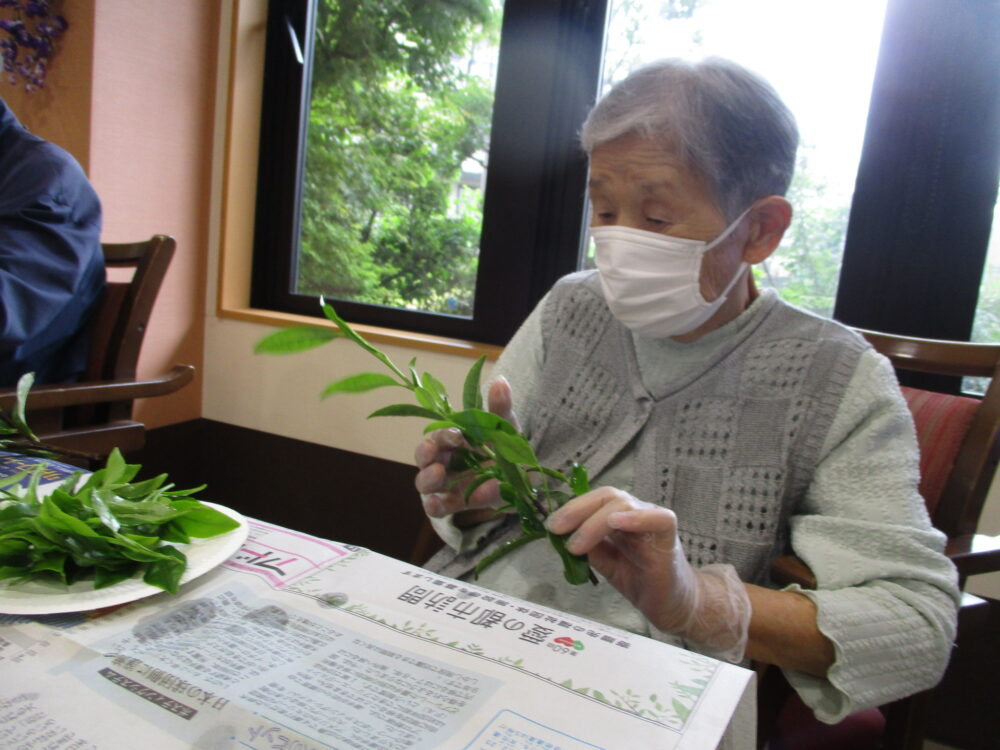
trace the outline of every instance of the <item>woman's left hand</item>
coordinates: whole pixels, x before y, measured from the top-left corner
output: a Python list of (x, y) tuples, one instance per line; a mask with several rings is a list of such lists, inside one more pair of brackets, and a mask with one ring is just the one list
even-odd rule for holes
[(686, 559), (677, 536), (677, 519), (672, 511), (640, 500), (626, 492), (610, 487), (601, 487), (571, 500), (549, 516), (546, 525), (552, 533), (563, 534), (573, 532), (567, 546), (570, 552), (588, 556), (591, 565), (638, 608), (661, 630), (672, 632), (692, 607), (696, 598), (694, 574)]
[(747, 591), (731, 566), (710, 566), (696, 570), (688, 563), (677, 534), (677, 517), (671, 510), (642, 501), (619, 489), (601, 487), (571, 500), (549, 516), (545, 524), (551, 532), (559, 534), (573, 533), (566, 546), (573, 553), (587, 555), (592, 566), (610, 583), (636, 606), (657, 629), (689, 639), (732, 661), (741, 660), (746, 643), (751, 610)]

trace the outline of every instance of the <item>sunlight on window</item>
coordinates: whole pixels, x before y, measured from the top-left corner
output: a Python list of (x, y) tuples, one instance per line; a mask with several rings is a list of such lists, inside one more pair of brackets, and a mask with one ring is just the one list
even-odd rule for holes
[[(974, 342), (987, 343), (1000, 343), (1000, 202), (995, 206), (990, 238), (978, 298), (972, 333), (970, 340)], [(984, 395), (990, 381), (989, 378), (979, 378), (965, 377), (962, 383), (962, 390), (969, 394)]]
[(1000, 342), (1000, 203), (995, 207), (991, 233), (976, 311), (972, 341), (995, 343)]

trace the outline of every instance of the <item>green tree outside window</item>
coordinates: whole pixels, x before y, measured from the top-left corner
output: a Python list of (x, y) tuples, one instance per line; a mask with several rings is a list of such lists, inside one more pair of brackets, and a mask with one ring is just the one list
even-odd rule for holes
[(495, 0), (453, 0), (431, 3), (420, 0), (320, 0), (318, 6), (302, 210), (297, 292), (339, 299), (471, 316), (482, 214), (482, 190), (463, 180), (462, 164), (478, 164), (484, 170), (493, 102), (493, 82), (489, 75), (490, 65), (477, 58), (496, 54), (502, 10)]

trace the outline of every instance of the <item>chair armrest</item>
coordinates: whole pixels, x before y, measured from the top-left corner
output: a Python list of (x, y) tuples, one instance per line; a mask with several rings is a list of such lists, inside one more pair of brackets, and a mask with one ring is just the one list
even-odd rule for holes
[(780, 586), (787, 586), (793, 584), (797, 584), (806, 589), (816, 589), (816, 579), (810, 568), (799, 558), (793, 555), (784, 555), (776, 558), (771, 562), (770, 575), (772, 582)]
[(962, 578), (972, 575), (1000, 571), (1000, 536), (990, 536), (982, 534), (969, 534), (952, 538), (948, 540), (945, 551), (955, 564)]
[[(27, 409), (44, 409), (136, 399), (169, 394), (189, 383), (193, 378), (195, 368), (191, 365), (176, 365), (164, 374), (151, 378), (136, 380), (94, 381), (40, 386), (30, 389), (26, 405)], [(16, 404), (16, 391), (0, 391), (0, 408), (9, 409)]]

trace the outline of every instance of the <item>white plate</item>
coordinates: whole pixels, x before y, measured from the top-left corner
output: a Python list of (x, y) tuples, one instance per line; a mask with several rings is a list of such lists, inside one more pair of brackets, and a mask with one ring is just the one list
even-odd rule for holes
[[(94, 590), (92, 581), (79, 581), (69, 586), (53, 582), (29, 582), (13, 585), (0, 584), (0, 613), (18, 615), (41, 615), (85, 611), (118, 605), (165, 592), (161, 589), (144, 583), (141, 578), (132, 578), (108, 587)], [(219, 536), (193, 540), (189, 545), (175, 545), (187, 555), (187, 568), (180, 581), (181, 585), (208, 572), (226, 560), (240, 548), (248, 536), (248, 524), (244, 517), (236, 511), (214, 503), (201, 501), (206, 505), (222, 512), (239, 522), (239, 527)]]

